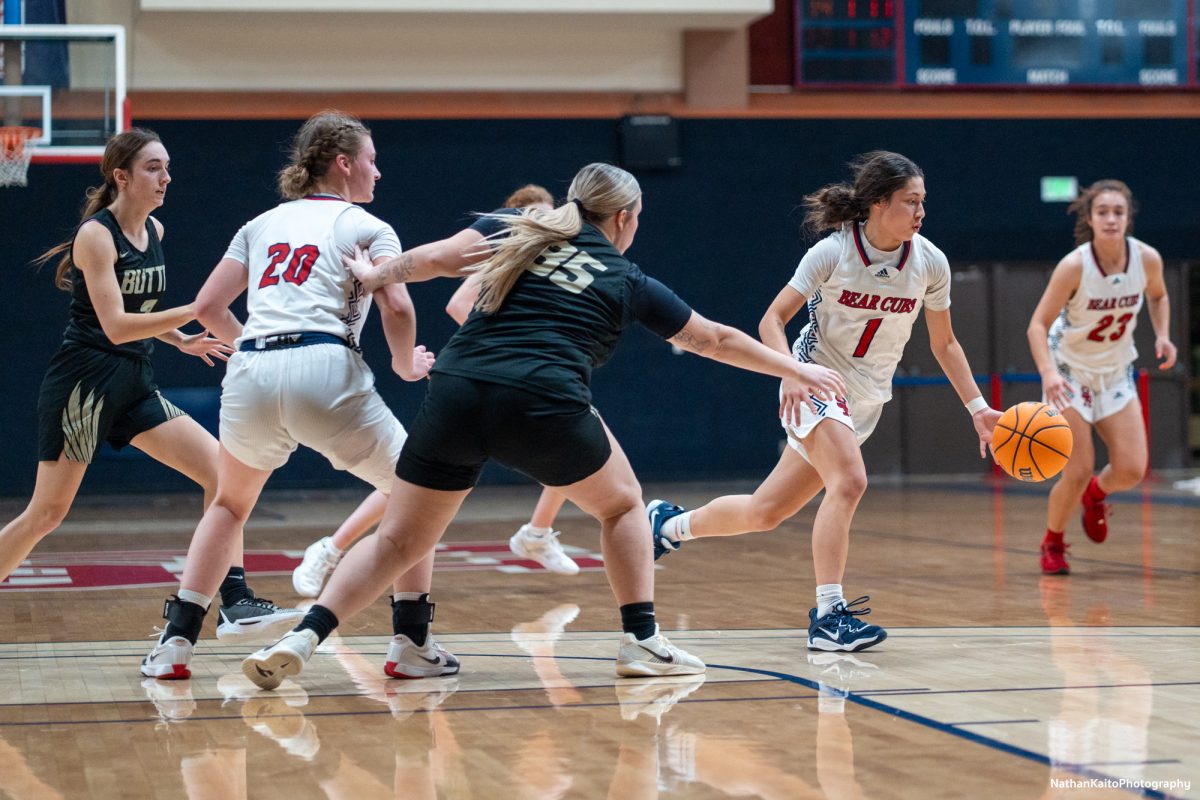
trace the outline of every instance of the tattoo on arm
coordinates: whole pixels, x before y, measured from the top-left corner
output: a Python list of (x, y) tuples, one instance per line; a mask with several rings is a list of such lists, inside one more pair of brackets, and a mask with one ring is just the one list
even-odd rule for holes
[(386, 264), (383, 271), (386, 283), (402, 283), (408, 281), (415, 269), (414, 259), (410, 253), (404, 253)]
[(701, 355), (708, 355), (708, 351), (718, 342), (717, 334), (718, 328), (717, 324), (707, 320), (702, 325), (698, 335), (685, 329), (676, 334), (670, 341), (682, 349)]

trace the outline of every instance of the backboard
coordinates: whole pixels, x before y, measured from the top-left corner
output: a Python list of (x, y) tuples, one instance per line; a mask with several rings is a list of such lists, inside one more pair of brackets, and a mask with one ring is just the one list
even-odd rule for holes
[(39, 129), (42, 135), (31, 140), (33, 163), (98, 162), (108, 137), (129, 127), (129, 115), (126, 100), (125, 29), (115, 25), (8, 25), (0, 27), (0, 126), (26, 126)]

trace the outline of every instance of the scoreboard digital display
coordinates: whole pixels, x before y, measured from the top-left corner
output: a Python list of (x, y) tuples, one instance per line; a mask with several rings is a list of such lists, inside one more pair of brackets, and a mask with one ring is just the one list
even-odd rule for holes
[(1197, 87), (1195, 11), (1200, 0), (797, 0), (797, 83), (802, 86), (831, 85), (1085, 87)]

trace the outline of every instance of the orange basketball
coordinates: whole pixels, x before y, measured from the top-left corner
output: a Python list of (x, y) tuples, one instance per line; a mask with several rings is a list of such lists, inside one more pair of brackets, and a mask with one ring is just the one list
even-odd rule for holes
[(1071, 454), (1073, 441), (1069, 424), (1060, 414), (1048, 405), (1038, 402), (1024, 402), (1013, 406), (1005, 411), (996, 425), (991, 446), (994, 459), (1007, 474), (1022, 481), (1039, 482), (1057, 475), (1066, 464)]

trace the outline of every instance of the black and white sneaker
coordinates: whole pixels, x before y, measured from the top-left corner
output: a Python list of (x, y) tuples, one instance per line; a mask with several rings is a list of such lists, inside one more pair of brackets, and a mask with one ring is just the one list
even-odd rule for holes
[(858, 609), (853, 608), (869, 601), (869, 596), (862, 596), (848, 603), (844, 600), (837, 602), (829, 612), (818, 619), (816, 608), (809, 610), (808, 647), (811, 650), (847, 652), (855, 652), (875, 645), (887, 638), (887, 632), (880, 626), (868, 624), (857, 618), (870, 613), (870, 608)]
[(223, 641), (267, 641), (281, 637), (293, 628), (305, 615), (305, 610), (293, 608), (281, 609), (268, 599), (253, 597), (240, 600), (231, 606), (222, 606), (219, 610), (217, 637)]

